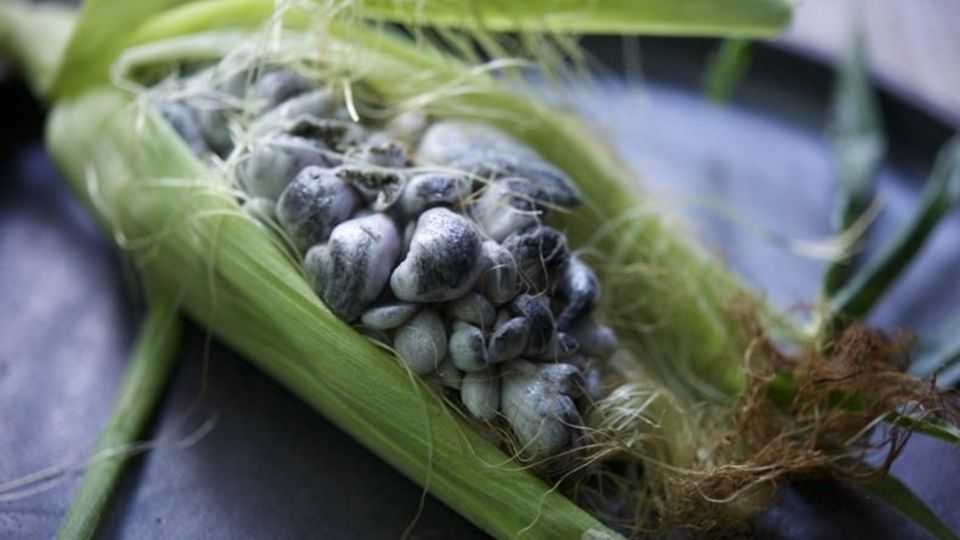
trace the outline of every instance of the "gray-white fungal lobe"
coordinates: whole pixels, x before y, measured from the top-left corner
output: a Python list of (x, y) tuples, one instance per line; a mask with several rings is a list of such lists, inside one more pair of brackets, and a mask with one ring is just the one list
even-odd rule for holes
[(515, 317), (508, 320), (496, 328), (490, 337), (488, 347), (488, 358), (491, 363), (497, 363), (520, 358), (527, 349), (530, 342), (531, 330), (531, 322), (524, 317)]
[(200, 126), (199, 121), (194, 109), (183, 103), (174, 101), (158, 102), (155, 107), (195, 155), (202, 156), (208, 153), (209, 149)]
[(482, 250), (482, 238), (468, 219), (445, 208), (435, 208), (426, 211), (419, 217), (408, 254), (390, 277), (391, 290), (398, 299), (413, 302), (442, 302), (460, 297), (473, 287), (482, 271), (479, 262)]
[(518, 271), (516, 262), (512, 255), (502, 246), (494, 241), (488, 240), (483, 243), (481, 264), (483, 269), (478, 282), (478, 288), (494, 305), (501, 305), (509, 301), (516, 295), (518, 288)]
[(256, 102), (255, 106), (260, 111), (268, 111), (296, 96), (309, 92), (313, 89), (313, 84), (306, 78), (292, 71), (283, 69), (268, 70), (257, 77), (254, 86), (254, 98)]
[(501, 398), (501, 382), (492, 369), (486, 369), (481, 371), (471, 372), (464, 375), (461, 385), (461, 400), (469, 413), (477, 419), (487, 421), (491, 420), (498, 414)]
[(455, 389), (460, 389), (464, 375), (452, 362), (448, 357), (440, 363), (436, 370), (437, 375), (444, 386)]
[(558, 292), (567, 302), (557, 319), (557, 328), (565, 329), (578, 320), (587, 315), (595, 308), (600, 296), (600, 287), (599, 280), (595, 272), (577, 256), (572, 256), (558, 286)]
[(546, 199), (546, 195), (527, 179), (512, 177), (497, 180), (489, 183), (475, 203), (470, 207), (470, 215), (479, 225), (483, 233), (499, 243), (511, 234), (537, 225), (546, 214), (546, 209), (539, 204)]
[(313, 247), (306, 253), (305, 268), (313, 283), (314, 288), (327, 306), (339, 317), (349, 322), (359, 317), (372, 302), (378, 298), (385, 287), (399, 250), (399, 238), (397, 228), (391, 219), (381, 214), (373, 214), (368, 216), (347, 221), (335, 227), (327, 243)]
[(428, 119), (426, 115), (417, 111), (406, 111), (395, 116), (389, 120), (385, 126), (384, 131), (390, 136), (404, 143), (410, 148), (415, 148), (426, 130), (428, 126)]
[(565, 272), (569, 259), (569, 252), (565, 236), (556, 229), (546, 226), (536, 226), (536, 227), (512, 234), (504, 240), (502, 245), (515, 259), (522, 282), (533, 292), (551, 292), (561, 275)]
[(590, 357), (601, 359), (609, 359), (620, 345), (614, 331), (609, 327), (599, 323), (590, 316), (582, 319), (569, 328), (569, 332), (577, 341), (580, 345), (580, 352)]
[(451, 305), (449, 309), (449, 314), (454, 318), (458, 320), (468, 322), (483, 329), (491, 329), (496, 319), (496, 308), (482, 295), (475, 292), (468, 292), (466, 295), (455, 301)]
[(529, 337), (526, 349), (521, 353), (525, 356), (535, 356), (543, 353), (554, 336), (555, 330), (555, 324), (545, 297), (535, 297), (525, 293), (517, 296), (511, 304), (511, 308), (514, 312), (528, 321)]
[(565, 391), (573, 390), (574, 384), (567, 368), (549, 369), (563, 364), (538, 365), (522, 360), (505, 364), (501, 370), (501, 408), (513, 431), (524, 455), (532, 459), (551, 456), (571, 446), (580, 434), (583, 421), (579, 413), (573, 396)]
[(455, 320), (449, 342), (449, 355), (454, 365), (459, 369), (466, 372), (475, 372), (485, 369), (489, 364), (486, 347), (486, 339), (482, 330), (475, 326)]
[(547, 345), (541, 353), (532, 357), (536, 360), (541, 361), (550, 361), (554, 362), (567, 359), (576, 354), (579, 350), (579, 343), (570, 334), (558, 331), (554, 333)]
[(349, 185), (338, 177), (334, 170), (313, 166), (309, 166), (302, 169), (283, 191), (279, 198), (276, 211), (279, 222), (292, 239), (297, 247), (302, 250), (326, 241), (335, 227), (349, 218), (360, 202), (359, 197)]
[(445, 173), (421, 173), (413, 176), (407, 181), (397, 202), (397, 209), (405, 217), (415, 216), (427, 209), (439, 206), (453, 206), (465, 200), (472, 194), (472, 183), (467, 177), (452, 175)]
[(548, 163), (536, 152), (505, 133), (486, 125), (461, 121), (439, 121), (430, 126), (423, 135), (418, 148), (418, 156), (422, 163), (447, 166), (470, 172), (478, 176), (487, 178), (512, 176), (523, 177), (536, 184), (551, 204), (571, 208), (579, 207), (581, 200), (579, 190), (569, 177), (559, 169)]
[(380, 330), (387, 330), (397, 328), (413, 317), (420, 307), (416, 304), (401, 302), (394, 302), (386, 304), (375, 306), (363, 312), (361, 316), (361, 323), (365, 326)]
[(416, 374), (425, 375), (435, 370), (445, 358), (447, 346), (447, 339), (443, 321), (436, 311), (429, 309), (423, 309), (409, 321), (398, 329), (394, 337), (394, 349), (401, 360)]
[(279, 134), (269, 138), (256, 147), (238, 163), (236, 171), (237, 180), (247, 193), (253, 196), (278, 199), (285, 188), (304, 168), (311, 166), (329, 167), (331, 163), (324, 153), (324, 149), (311, 140), (291, 135)]
[(278, 130), (283, 131), (291, 128), (296, 119), (304, 117), (321, 117), (327, 115), (334, 108), (333, 97), (328, 89), (320, 89), (307, 92), (292, 98), (275, 107), (249, 125), (249, 132), (251, 136), (256, 137), (265, 135)]

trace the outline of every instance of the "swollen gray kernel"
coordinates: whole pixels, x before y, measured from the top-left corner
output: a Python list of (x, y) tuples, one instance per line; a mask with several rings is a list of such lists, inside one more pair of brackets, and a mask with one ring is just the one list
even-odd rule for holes
[(489, 240), (482, 243), (482, 263), (483, 271), (479, 279), (478, 288), (493, 304), (500, 305), (509, 301), (516, 295), (518, 286), (518, 274), (516, 262), (510, 252), (496, 242)]
[(456, 319), (470, 323), (484, 329), (491, 328), (495, 321), (496, 317), (496, 311), (493, 305), (483, 296), (475, 292), (468, 292), (465, 296), (455, 301), (450, 307), (449, 312)]
[(442, 319), (436, 312), (430, 309), (424, 309), (396, 331), (393, 345), (398, 357), (409, 366), (412, 371), (420, 375), (424, 375), (435, 370), (443, 360), (446, 354), (447, 342), (446, 333)]
[(424, 114), (414, 111), (409, 111), (400, 114), (389, 120), (385, 127), (385, 131), (391, 136), (413, 147), (418, 142), (428, 125), (427, 118)]
[(348, 219), (359, 203), (359, 198), (349, 185), (340, 179), (332, 170), (314, 166), (310, 166), (303, 169), (283, 191), (277, 204), (277, 214), (279, 222), (292, 238), (296, 246), (302, 250), (326, 241), (334, 227)]
[(572, 376), (565, 376), (566, 368), (550, 371), (543, 371), (551, 365), (540, 366), (521, 360), (504, 365), (502, 372), (501, 408), (526, 456), (533, 458), (551, 456), (571, 446), (579, 434), (583, 422), (572, 396), (564, 391), (573, 388)]
[(566, 359), (577, 353), (579, 349), (579, 344), (570, 334), (563, 332), (555, 332), (544, 351), (534, 358), (539, 361), (558, 361), (562, 359)]
[(251, 123), (249, 130), (250, 135), (255, 137), (264, 135), (272, 131), (285, 129), (303, 117), (321, 118), (333, 109), (333, 98), (331, 92), (326, 89), (319, 89), (302, 94), (289, 99), (269, 111)]
[(252, 150), (239, 164), (236, 171), (237, 180), (247, 193), (253, 196), (277, 199), (290, 182), (307, 166), (329, 166), (330, 162), (325, 155), (323, 149), (312, 141), (299, 137), (280, 134), (270, 138)]
[(502, 241), (510, 234), (537, 225), (547, 212), (539, 204), (546, 196), (527, 180), (522, 178), (505, 178), (490, 183), (470, 210), (471, 217), (477, 221), (482, 231), (493, 240)]
[(381, 214), (372, 215), (347, 221), (334, 228), (327, 244), (315, 246), (308, 251), (305, 260), (305, 269), (322, 301), (340, 318), (350, 322), (356, 319), (380, 294), (386, 285), (399, 248), (398, 232), (392, 220)]
[(604, 396), (603, 380), (600, 371), (594, 368), (588, 368), (584, 374), (584, 393), (592, 400), (596, 401), (602, 399)]
[(569, 259), (569, 254), (566, 238), (562, 233), (551, 227), (542, 226), (537, 227), (513, 234), (506, 238), (502, 245), (513, 257), (516, 261), (521, 278), (530, 289), (535, 292), (550, 292), (566, 269)]
[(437, 375), (443, 384), (445, 386), (456, 389), (460, 389), (464, 375), (452, 362), (448, 357), (440, 363), (436, 370)]
[(192, 107), (180, 102), (165, 101), (154, 104), (157, 110), (178, 134), (194, 155), (204, 157), (209, 151), (195, 111)]
[(408, 180), (397, 202), (397, 209), (405, 216), (414, 216), (429, 208), (440, 206), (453, 206), (469, 197), (472, 190), (471, 181), (466, 177), (440, 173), (422, 173), (413, 176)]
[(554, 335), (555, 331), (555, 325), (545, 297), (534, 297), (528, 294), (517, 295), (510, 307), (518, 314), (527, 320), (529, 324), (529, 337), (528, 344), (523, 353), (524, 356), (538, 355), (544, 352)]
[(600, 285), (596, 273), (578, 257), (572, 256), (558, 286), (558, 291), (567, 302), (557, 319), (558, 328), (564, 329), (591, 312), (596, 305), (600, 296)]
[(361, 320), (362, 324), (368, 327), (381, 330), (386, 330), (396, 328), (400, 326), (412, 318), (419, 308), (417, 304), (406, 303), (402, 302), (396, 302), (372, 307), (361, 314)]
[(575, 338), (580, 345), (580, 352), (590, 357), (601, 359), (606, 359), (613, 355), (619, 345), (615, 332), (608, 326), (600, 324), (591, 317), (587, 317), (575, 323), (569, 330), (570, 334)]
[(435, 208), (426, 211), (419, 217), (408, 254), (392, 275), (390, 281), (392, 291), (398, 299), (413, 302), (442, 302), (460, 297), (473, 287), (482, 271), (480, 261), (482, 250), (482, 238), (469, 220), (444, 208)]
[(539, 375), (546, 386), (547, 384), (551, 391), (568, 395), (575, 398), (582, 394), (584, 382), (583, 377), (579, 369), (573, 365), (565, 363), (554, 363), (539, 365)]
[(496, 415), (500, 406), (501, 383), (491, 369), (468, 373), (464, 375), (461, 386), (461, 400), (470, 414), (479, 420), (492, 420)]
[(458, 321), (453, 323), (453, 330), (449, 342), (449, 356), (456, 367), (465, 372), (474, 372), (484, 369), (489, 365), (484, 334), (478, 327)]
[(497, 363), (519, 358), (527, 349), (530, 339), (531, 329), (530, 321), (524, 317), (514, 317), (496, 328), (489, 340), (488, 349), (488, 358), (491, 363)]
[(548, 163), (537, 153), (503, 132), (482, 124), (454, 121), (440, 121), (430, 126), (424, 134), (418, 148), (418, 157), (421, 163), (453, 167), (483, 177), (495, 177), (518, 176), (528, 179), (536, 185), (551, 204), (573, 208), (581, 203), (579, 191), (567, 175), (559, 169)]
[(313, 85), (309, 80), (294, 72), (280, 69), (266, 72), (259, 77), (254, 84), (254, 97), (260, 111), (270, 110), (293, 97), (310, 91)]

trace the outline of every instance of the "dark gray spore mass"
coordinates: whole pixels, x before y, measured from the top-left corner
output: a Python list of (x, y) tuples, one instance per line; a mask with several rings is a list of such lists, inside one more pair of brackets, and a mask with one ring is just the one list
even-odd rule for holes
[(549, 344), (555, 333), (555, 325), (552, 314), (541, 298), (537, 298), (527, 294), (520, 294), (512, 303), (511, 308), (520, 316), (524, 317), (529, 323), (529, 340), (523, 355), (537, 355), (543, 353)]
[(348, 184), (339, 178), (332, 170), (314, 166), (310, 166), (303, 169), (283, 192), (277, 204), (277, 213), (279, 222), (300, 250), (305, 250), (314, 245), (325, 242), (335, 227), (349, 218), (359, 203), (359, 197)]
[(469, 220), (444, 208), (434, 208), (423, 213), (418, 220), (407, 257), (396, 269), (391, 277), (391, 288), (396, 297), (402, 300), (414, 302), (440, 302), (458, 298), (473, 287), (483, 269), (480, 263), (482, 251), (482, 238)]
[(245, 191), (254, 196), (277, 199), (289, 183), (305, 168), (311, 166), (328, 167), (331, 163), (324, 151), (323, 147), (308, 139), (291, 135), (279, 134), (268, 139), (258, 146), (238, 164), (236, 172), (238, 181)]
[(453, 206), (470, 196), (471, 190), (471, 183), (467, 178), (443, 173), (421, 173), (413, 176), (408, 180), (398, 201), (398, 210), (405, 216), (415, 216), (427, 209), (439, 206)]
[(569, 252), (565, 236), (554, 228), (546, 226), (539, 226), (511, 235), (503, 241), (503, 246), (514, 258), (517, 264), (522, 281), (534, 292), (550, 292), (565, 270), (569, 260)]
[(599, 280), (595, 272), (578, 257), (573, 255), (559, 283), (558, 291), (567, 302), (557, 319), (557, 328), (566, 329), (576, 321), (591, 312), (595, 307), (600, 296), (600, 287)]
[(425, 163), (453, 167), (486, 178), (513, 176), (525, 178), (536, 185), (552, 204), (570, 208), (578, 207), (582, 203), (579, 190), (567, 175), (543, 159), (539, 154), (503, 132), (482, 124), (456, 121), (441, 121), (434, 124), (425, 132), (418, 149), (419, 158)]
[(305, 267), (320, 298), (337, 316), (349, 322), (356, 320), (380, 294), (384, 288), (395, 263), (399, 246), (398, 230), (392, 220), (382, 214), (372, 214), (342, 223), (334, 229), (327, 244), (315, 246), (306, 254)]

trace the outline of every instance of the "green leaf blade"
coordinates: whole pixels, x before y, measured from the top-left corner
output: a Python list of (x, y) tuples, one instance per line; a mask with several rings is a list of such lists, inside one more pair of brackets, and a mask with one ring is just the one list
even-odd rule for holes
[(946, 524), (907, 486), (891, 475), (887, 475), (881, 478), (861, 484), (866, 490), (879, 500), (896, 509), (939, 540), (958, 540), (960, 537)]
[[(828, 136), (831, 143), (836, 164), (838, 185), (831, 221), (834, 232), (841, 233), (850, 229), (867, 210), (874, 195), (874, 177), (883, 157), (886, 143), (876, 97), (871, 85), (862, 35), (858, 36), (840, 71), (834, 92)], [(823, 293), (826, 298), (830, 298), (847, 282), (854, 256), (850, 255), (831, 262), (826, 269), (823, 281)]]
[(705, 36), (769, 37), (785, 27), (790, 19), (790, 5), (784, 0), (608, 0), (601, 2), (585, 2), (578, 0), (506, 0), (483, 2), (468, 0), (365, 0), (360, 8), (365, 16), (401, 23), (450, 27), (477, 28), (493, 31), (534, 31), (567, 32), (579, 34), (598, 33)]
[(836, 324), (839, 317), (859, 317), (868, 312), (909, 265), (925, 244), (930, 235), (950, 208), (960, 199), (960, 135), (947, 143), (938, 156), (934, 169), (923, 190), (919, 207), (908, 223), (884, 243), (880, 250), (834, 295), (830, 305), (831, 323)]

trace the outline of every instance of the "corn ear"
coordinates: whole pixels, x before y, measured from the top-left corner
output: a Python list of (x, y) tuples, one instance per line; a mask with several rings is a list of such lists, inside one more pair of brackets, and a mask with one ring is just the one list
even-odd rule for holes
[(127, 95), (102, 88), (59, 103), (52, 112), (48, 127), (48, 145), (68, 178), (87, 203), (117, 228), (119, 239), (140, 261), (148, 286), (167, 290), (181, 298), (184, 310), (397, 469), (426, 486), (444, 502), (496, 537), (509, 538), (525, 531), (532, 538), (581, 536), (589, 531), (601, 537), (617, 536), (581, 509), (517, 465), (457, 419), (433, 394), (385, 353), (334, 316), (318, 300), (297, 269), (265, 231), (240, 212), (232, 198), (209, 184), (205, 168), (197, 162), (167, 125), (150, 114), (138, 118)]

